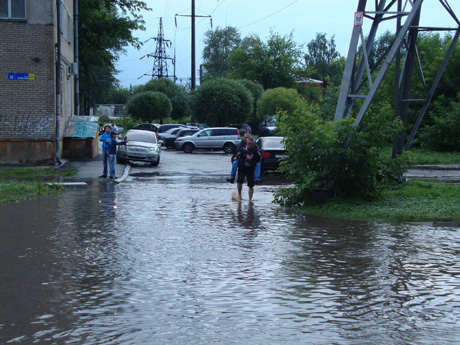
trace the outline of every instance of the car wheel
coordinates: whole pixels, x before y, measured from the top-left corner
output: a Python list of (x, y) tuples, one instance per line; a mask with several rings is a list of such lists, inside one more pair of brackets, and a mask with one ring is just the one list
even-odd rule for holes
[(231, 143), (226, 143), (223, 147), (223, 151), (226, 153), (233, 153), (235, 149), (235, 145)]
[(186, 145), (185, 143), (183, 147), (184, 151), (184, 152), (188, 153), (192, 153), (194, 148), (193, 144), (189, 143), (186, 143)]
[(158, 158), (155, 162), (151, 162), (151, 165), (154, 166), (158, 166), (160, 162), (160, 157), (158, 157)]

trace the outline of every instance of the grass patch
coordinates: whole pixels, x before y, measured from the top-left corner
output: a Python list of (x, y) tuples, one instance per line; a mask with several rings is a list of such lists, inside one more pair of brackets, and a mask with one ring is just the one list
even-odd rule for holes
[[(414, 148), (410, 150), (411, 154), (411, 165), (431, 165), (438, 164), (443, 165), (460, 164), (460, 154), (457, 152), (436, 152), (418, 148)], [(387, 157), (391, 156), (392, 152), (392, 147), (386, 147), (381, 154)]]
[(60, 176), (69, 177), (75, 175), (78, 171), (71, 169), (57, 170), (50, 168), (4, 168), (0, 170), (0, 177), (18, 177), (22, 178), (39, 177)]
[(46, 195), (57, 194), (61, 193), (64, 189), (62, 186), (56, 185), (49, 187), (38, 181), (32, 181), (30, 182), (8, 182), (0, 183), (0, 204), (6, 203), (17, 202), (32, 199), (38, 198), (40, 196)]
[(304, 212), (312, 215), (331, 216), (341, 218), (365, 220), (396, 221), (401, 222), (411, 221), (415, 222), (448, 221), (460, 223), (460, 185), (453, 185), (449, 184), (416, 180), (412, 180), (396, 186), (390, 186), (384, 193), (381, 199), (374, 201), (348, 200), (337, 198), (329, 200), (324, 205), (305, 206), (300, 209)]
[(414, 165), (433, 164), (440, 164), (444, 165), (453, 164), (460, 164), (460, 154), (457, 152), (437, 152), (429, 151), (421, 149), (411, 149), (412, 155), (412, 160)]
[(69, 177), (74, 175), (78, 172), (72, 169), (62, 170), (57, 170), (50, 168), (2, 168), (0, 171), (0, 178), (4, 178), (6, 180), (0, 182), (0, 204), (4, 203), (17, 202), (37, 198), (44, 195), (59, 194), (65, 189), (61, 186), (57, 185), (50, 187), (44, 185), (43, 180), (59, 176)]

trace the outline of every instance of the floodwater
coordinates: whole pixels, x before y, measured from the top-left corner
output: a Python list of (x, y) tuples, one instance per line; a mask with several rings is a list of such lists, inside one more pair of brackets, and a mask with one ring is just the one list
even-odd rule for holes
[(280, 177), (275, 175), (261, 186), (256, 186), (253, 203), (231, 201), (235, 186), (224, 182), (225, 176), (206, 172), (197, 159), (210, 159), (213, 165), (226, 161), (225, 169), (229, 168), (229, 156), (197, 154), (186, 156), (203, 173), (168, 174), (167, 165), (182, 157), (174, 152), (174, 156), (163, 154), (161, 168), (133, 167), (131, 177), (125, 183), (93, 182), (88, 188), (73, 189), (60, 196), (0, 206), (0, 344), (458, 344), (460, 340), (460, 229), (410, 224), (380, 224), (301, 216), (271, 202)]

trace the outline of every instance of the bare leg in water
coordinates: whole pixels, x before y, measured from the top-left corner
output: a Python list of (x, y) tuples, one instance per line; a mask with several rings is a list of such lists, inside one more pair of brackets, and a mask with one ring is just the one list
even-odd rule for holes
[(241, 183), (237, 183), (237, 187), (238, 197), (239, 200), (242, 200), (242, 195), (241, 197), (242, 189), (242, 185)]

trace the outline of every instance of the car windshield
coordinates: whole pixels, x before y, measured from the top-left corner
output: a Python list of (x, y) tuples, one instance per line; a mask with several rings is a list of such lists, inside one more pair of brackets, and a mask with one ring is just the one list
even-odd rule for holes
[(281, 137), (266, 137), (265, 139), (264, 137), (263, 143), (262, 145), (263, 149), (279, 149), (284, 150), (284, 145), (281, 141), (285, 138)]
[(150, 143), (156, 143), (156, 135), (152, 132), (134, 132), (128, 131), (127, 135), (126, 133), (126, 138), (130, 141), (138, 141)]

